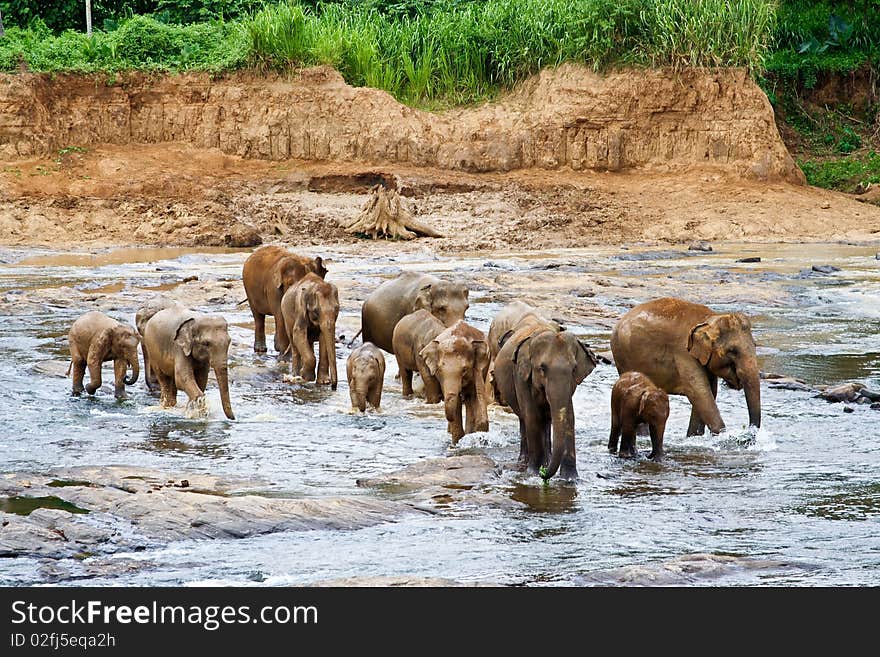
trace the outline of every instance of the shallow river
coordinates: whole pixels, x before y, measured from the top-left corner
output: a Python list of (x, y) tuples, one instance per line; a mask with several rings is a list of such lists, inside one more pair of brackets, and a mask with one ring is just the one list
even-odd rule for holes
[[(578, 389), (575, 400), (579, 482), (574, 486), (528, 478), (507, 468), (496, 492), (525, 505), (465, 504), (361, 530), (290, 532), (232, 541), (187, 541), (122, 556), (150, 561), (150, 567), (121, 576), (88, 580), (92, 584), (178, 585), (203, 583), (288, 585), (359, 576), (445, 577), (463, 582), (560, 585), (621, 582), (696, 553), (745, 557), (704, 577), (680, 568), (665, 583), (727, 585), (879, 585), (880, 576), (880, 411), (856, 404), (851, 414), (810, 394), (763, 387), (763, 427), (754, 438), (743, 428), (748, 420), (743, 396), (722, 386), (718, 402), (729, 429), (724, 435), (685, 439), (687, 402), (674, 397), (666, 436), (667, 460), (659, 465), (646, 460), (648, 439), (640, 439), (641, 460), (620, 460), (606, 452), (613, 367), (601, 364)], [(490, 409), (490, 432), (466, 437), (451, 449), (441, 407), (401, 399), (393, 356), (389, 359), (382, 413), (352, 414), (344, 379), (336, 391), (285, 382), (273, 357), (252, 354), (252, 321), (246, 307), (215, 303), (201, 309), (224, 313), (231, 325), (234, 422), (223, 418), (215, 385), (209, 385), (210, 414), (207, 420), (187, 420), (179, 410), (161, 411), (140, 382), (131, 388), (132, 400), (117, 404), (106, 390), (93, 399), (69, 397), (70, 380), (38, 367), (38, 363), (67, 360), (66, 330), (87, 305), (80, 303), (17, 304), (42, 290), (72, 288), (112, 297), (109, 314), (131, 322), (138, 301), (192, 274), (204, 281), (238, 280), (245, 252), (128, 251), (76, 256), (10, 250), (0, 253), (0, 298), (5, 300), (0, 331), (0, 472), (44, 472), (54, 466), (121, 464), (243, 477), (263, 482), (249, 490), (276, 496), (391, 495), (357, 487), (354, 480), (399, 469), (422, 458), (457, 453), (483, 453), (508, 466), (519, 452), (516, 418), (496, 408)], [(799, 377), (812, 384), (858, 381), (880, 389), (880, 262), (874, 258), (877, 248), (835, 245), (716, 245), (714, 254), (694, 254), (653, 248), (570, 250), (538, 254), (476, 254), (451, 258), (411, 255), (394, 258), (333, 253), (328, 279), (340, 284), (344, 305), (338, 326), (340, 374), (344, 377), (347, 339), (359, 328), (358, 301), (381, 281), (404, 269), (426, 270), (467, 280), (472, 289), (469, 320), (483, 330), (504, 301), (521, 293), (539, 303), (553, 301), (552, 313), (600, 349), (606, 349), (613, 319), (632, 304), (666, 293), (751, 315), (763, 370)], [(0, 585), (42, 581), (38, 559), (0, 559)], [(827, 275), (803, 271), (814, 264), (836, 265), (842, 271)], [(743, 256), (763, 256), (761, 264), (734, 263)]]

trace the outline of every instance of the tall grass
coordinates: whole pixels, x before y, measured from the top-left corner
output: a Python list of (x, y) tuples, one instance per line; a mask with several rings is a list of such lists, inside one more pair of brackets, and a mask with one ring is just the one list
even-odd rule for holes
[(406, 103), (421, 105), (451, 104), (479, 100), (548, 66), (574, 60), (597, 69), (620, 65), (709, 66), (741, 66), (760, 70), (772, 33), (776, 0), (487, 0), (483, 1), (437, 0), (408, 13), (381, 12), (370, 2), (339, 2), (303, 5), (289, 0), (267, 7), (237, 22), (170, 26), (146, 17), (135, 17), (111, 33), (96, 32), (91, 42), (73, 32), (28, 41), (21, 33), (15, 45), (0, 37), (0, 68), (15, 69), (21, 56), (33, 70), (149, 68), (222, 70), (245, 65), (279, 69), (319, 64), (335, 66), (350, 83), (385, 89)]

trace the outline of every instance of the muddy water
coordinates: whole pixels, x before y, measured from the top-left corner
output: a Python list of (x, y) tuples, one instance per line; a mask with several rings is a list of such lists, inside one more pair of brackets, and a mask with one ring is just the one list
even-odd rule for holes
[[(578, 389), (575, 399), (579, 480), (578, 485), (544, 484), (508, 469), (491, 492), (508, 504), (454, 503), (434, 515), (412, 517), (362, 530), (283, 533), (236, 541), (185, 542), (121, 556), (144, 562), (144, 569), (89, 581), (96, 584), (300, 584), (347, 577), (403, 575), (510, 584), (620, 583), (857, 585), (880, 584), (880, 412), (857, 405), (850, 414), (809, 394), (763, 387), (764, 426), (754, 437), (744, 429), (748, 417), (742, 395), (721, 387), (718, 404), (730, 430), (722, 435), (685, 439), (689, 407), (673, 398), (665, 463), (620, 460), (605, 451), (613, 367), (600, 365)], [(206, 305), (201, 309), (224, 313), (231, 325), (234, 423), (223, 418), (215, 388), (209, 387), (210, 417), (191, 421), (179, 411), (162, 411), (138, 382), (129, 401), (116, 403), (106, 389), (95, 399), (69, 397), (70, 380), (52, 374), (67, 357), (66, 329), (88, 303), (26, 303), (34, 291), (104, 295), (109, 314), (131, 320), (137, 301), (194, 274), (204, 281), (237, 280), (245, 253), (163, 251), (159, 253), (108, 253), (93, 257), (6, 251), (0, 271), (0, 472), (42, 472), (59, 465), (122, 464), (247, 477), (262, 482), (254, 490), (272, 496), (394, 495), (356, 487), (354, 480), (393, 471), (423, 458), (458, 453), (482, 453), (510, 465), (519, 450), (516, 418), (496, 408), (490, 409), (490, 432), (464, 438), (456, 450), (450, 447), (441, 408), (401, 399), (394, 360), (389, 357), (383, 413), (351, 414), (344, 380), (336, 391), (288, 383), (272, 357), (253, 355), (250, 314), (231, 303)], [(655, 248), (570, 250), (537, 254), (469, 254), (452, 260), (413, 254), (397, 258), (334, 253), (329, 279), (339, 283), (344, 301), (337, 332), (351, 336), (359, 326), (357, 307), (366, 293), (402, 269), (428, 270), (466, 280), (472, 289), (469, 319), (483, 329), (504, 301), (522, 294), (603, 349), (617, 314), (635, 303), (667, 293), (752, 315), (763, 369), (822, 383), (857, 380), (880, 389), (880, 261), (873, 259), (877, 249), (836, 245), (718, 245), (710, 255)], [(0, 561), (0, 584), (33, 583), (45, 578), (38, 560), (19, 558)], [(739, 557), (707, 571), (679, 566), (694, 553)], [(835, 265), (842, 271), (825, 276), (809, 271), (812, 264)], [(735, 263), (747, 256), (762, 256), (762, 263)], [(340, 364), (349, 352), (341, 346)]]

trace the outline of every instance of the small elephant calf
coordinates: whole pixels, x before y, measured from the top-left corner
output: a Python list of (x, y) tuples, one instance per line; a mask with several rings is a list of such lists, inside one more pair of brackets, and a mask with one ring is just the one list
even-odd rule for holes
[[(663, 457), (663, 442), (665, 427), (669, 412), (668, 394), (658, 387), (646, 375), (633, 371), (622, 374), (613, 387), (611, 398), (611, 429), (608, 448), (611, 453), (617, 452), (620, 457), (637, 457), (636, 442), (636, 434), (638, 426), (643, 423), (648, 424), (653, 449), (647, 458), (660, 462)], [(618, 440), (622, 435), (619, 452), (618, 451)]]
[(370, 342), (366, 342), (351, 353), (347, 361), (347, 376), (352, 407), (364, 412), (368, 403), (374, 408), (378, 410), (380, 406), (385, 372), (385, 361), (384, 356), (378, 348)]
[[(102, 363), (110, 360), (114, 361), (115, 385), (115, 395), (117, 399), (126, 399), (125, 385), (132, 385), (137, 381), (139, 374), (139, 364), (137, 350), (140, 339), (134, 328), (126, 324), (121, 323), (98, 311), (91, 311), (78, 318), (70, 328), (68, 337), (71, 361), (67, 374), (73, 370), (73, 394), (78, 395), (85, 389), (88, 394), (93, 395), (102, 385), (101, 371)], [(89, 370), (90, 383), (83, 387), (83, 382), (86, 366)], [(129, 365), (132, 371), (131, 377), (126, 376)]]

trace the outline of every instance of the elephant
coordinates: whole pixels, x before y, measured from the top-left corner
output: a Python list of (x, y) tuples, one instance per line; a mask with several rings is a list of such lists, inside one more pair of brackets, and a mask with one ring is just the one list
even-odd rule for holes
[[(162, 297), (156, 297), (143, 305), (137, 310), (135, 318), (135, 323), (138, 333), (142, 339), (147, 321), (159, 311), (172, 306), (179, 305), (175, 301)], [(146, 345), (142, 342), (141, 346), (144, 363), (144, 375), (145, 383), (149, 392), (154, 393), (159, 392), (159, 384), (156, 376), (151, 369)]]
[(446, 327), (439, 319), (426, 309), (420, 309), (403, 317), (396, 325), (393, 332), (392, 341), (393, 352), (396, 356), (402, 384), (402, 393), (405, 399), (412, 396), (412, 371), (418, 371), (423, 381), (426, 401), (430, 404), (440, 403), (441, 399), (441, 390), (439, 382), (429, 371), (426, 364), (420, 354), (423, 348), (429, 344), (434, 338), (444, 331)]
[(665, 427), (669, 413), (669, 402), (667, 393), (656, 386), (650, 378), (640, 372), (631, 371), (622, 374), (612, 388), (611, 399), (611, 429), (608, 448), (612, 454), (618, 451), (618, 441), (621, 437), (619, 453), (621, 457), (637, 457), (636, 442), (637, 427), (643, 423), (648, 425), (653, 449), (647, 458), (658, 462), (663, 459), (663, 442)]
[(381, 350), (368, 341), (356, 349), (348, 356), (346, 369), (352, 408), (356, 408), (361, 412), (365, 412), (367, 402), (376, 409), (380, 408), (385, 372), (385, 359)]
[[(93, 395), (102, 385), (102, 363), (112, 360), (114, 364), (115, 395), (117, 399), (126, 399), (125, 386), (135, 384), (139, 375), (139, 363), (137, 349), (140, 339), (134, 328), (129, 325), (121, 323), (98, 311), (92, 311), (84, 314), (75, 321), (69, 330), (68, 337), (71, 361), (67, 371), (68, 376), (73, 369), (73, 395), (79, 395), (85, 389), (89, 395)], [(89, 371), (90, 383), (83, 387), (86, 366)], [(131, 376), (126, 376), (128, 367), (131, 367)]]
[(231, 420), (235, 419), (230, 400), (228, 373), (228, 352), (230, 341), (226, 320), (222, 316), (197, 313), (181, 306), (176, 305), (157, 312), (146, 324), (144, 330), (144, 340), (153, 370), (157, 376), (161, 389), (161, 403), (164, 408), (176, 406), (177, 390), (181, 389), (189, 396), (188, 409), (195, 409), (204, 404), (204, 394), (207, 384), (209, 370), (213, 368), (219, 387), (224, 415)]
[(761, 423), (760, 377), (750, 320), (741, 313), (716, 313), (703, 305), (668, 297), (650, 301), (634, 307), (619, 320), (612, 331), (611, 347), (618, 372), (641, 371), (666, 393), (686, 396), (693, 405), (687, 435), (702, 435), (707, 424), (712, 433), (719, 433), (726, 428), (716, 404), (718, 378), (723, 379), (732, 389), (744, 391), (751, 426), (759, 428)]
[[(485, 333), (460, 320), (440, 333), (420, 351), (419, 355), (430, 375), (438, 381), (443, 396), (448, 427), (454, 446), (466, 432), (487, 431), (489, 425), (485, 392), (486, 385), (485, 381), (489, 364), (489, 354)], [(462, 405), (467, 410), (466, 427), (462, 424)]]
[[(507, 334), (495, 360), (495, 379), (501, 402), (508, 404), (520, 420), (520, 464), (525, 466), (529, 474), (540, 474), (546, 481), (559, 472), (561, 479), (576, 480), (578, 476), (576, 464), (573, 396), (577, 387), (595, 367), (598, 361), (592, 350), (568, 331), (561, 330), (556, 323), (531, 315), (525, 317)], [(552, 427), (552, 452), (550, 447)]]
[(313, 273), (323, 279), (328, 272), (320, 255), (312, 259), (294, 254), (279, 246), (265, 246), (257, 249), (245, 260), (242, 273), (244, 286), (250, 308), (254, 318), (255, 330), (254, 349), (255, 353), (266, 353), (265, 326), (265, 315), (273, 315), (275, 323), (274, 346), (280, 357), (288, 351), (289, 337), (280, 308), (282, 299), (287, 290), (308, 273)]
[(554, 322), (541, 316), (539, 310), (520, 300), (514, 300), (503, 307), (493, 319), (488, 332), (489, 366), (487, 380), (487, 402), (491, 403), (499, 398), (494, 385), (494, 362), (502, 345), (502, 338), (510, 332), (517, 324), (528, 316), (532, 316), (553, 324)]
[(452, 326), (456, 321), (463, 319), (469, 306), (467, 286), (461, 284), (442, 280), (432, 275), (410, 272), (406, 272), (381, 285), (367, 297), (362, 306), (362, 338), (364, 342), (371, 342), (387, 352), (394, 353), (392, 343), (395, 326), (405, 316), (421, 309), (426, 309), (441, 321), (445, 327)]
[(335, 326), (339, 311), (338, 289), (334, 284), (326, 282), (319, 276), (310, 272), (285, 292), (280, 308), (284, 326), (288, 332), (289, 345), (292, 352), (291, 363), (291, 375), (301, 375), (305, 381), (316, 381), (316, 361), (313, 344), (317, 341), (319, 345), (319, 358), (317, 364), (317, 384), (330, 384), (332, 390), (336, 390), (338, 381), (337, 375)]

